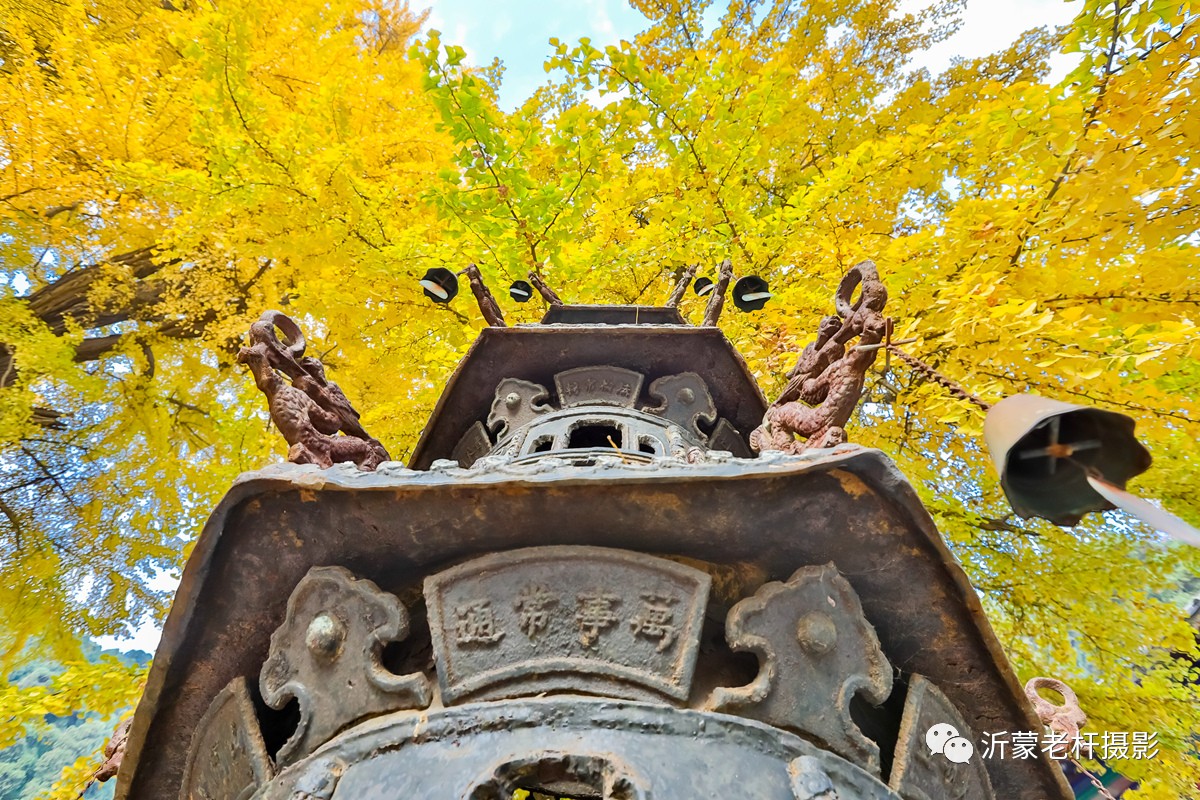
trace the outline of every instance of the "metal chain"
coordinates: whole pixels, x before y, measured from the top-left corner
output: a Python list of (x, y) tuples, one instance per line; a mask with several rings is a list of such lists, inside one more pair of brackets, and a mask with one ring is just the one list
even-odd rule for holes
[(902, 351), (895, 344), (887, 343), (886, 347), (888, 351), (893, 354), (911, 368), (922, 375), (928, 380), (933, 382), (948, 390), (950, 394), (961, 400), (971, 403), (985, 412), (991, 409), (991, 405), (941, 373), (931, 366), (917, 358)]
[(1084, 767), (1074, 758), (1068, 759), (1079, 772), (1088, 778), (1104, 800), (1118, 800), (1115, 796), (1111, 794), (1096, 775)]

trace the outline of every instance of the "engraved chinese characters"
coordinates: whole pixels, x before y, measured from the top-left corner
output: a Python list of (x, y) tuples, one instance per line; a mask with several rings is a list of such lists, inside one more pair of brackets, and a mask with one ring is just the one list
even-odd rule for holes
[(576, 368), (555, 374), (555, 385), (562, 407), (599, 404), (632, 407), (640, 395), (643, 376), (639, 373), (618, 367), (603, 365)]
[(687, 699), (711, 580), (707, 574), (671, 561), (604, 548), (562, 546), (524, 549), (483, 557), (425, 579), (425, 593), (443, 702), (450, 704), (470, 695), (473, 699), (515, 697), (561, 688), (635, 699)]

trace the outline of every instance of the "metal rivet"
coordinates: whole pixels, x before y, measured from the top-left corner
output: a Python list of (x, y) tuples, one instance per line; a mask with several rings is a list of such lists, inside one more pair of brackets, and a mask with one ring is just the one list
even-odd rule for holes
[(511, 392), (505, 396), (504, 403), (510, 409), (515, 409), (520, 405), (521, 397), (517, 392)]
[(346, 634), (345, 628), (341, 621), (330, 615), (324, 613), (315, 617), (310, 623), (306, 631), (305, 642), (309, 650), (316, 656), (331, 660), (337, 657), (341, 650)]
[(693, 390), (685, 387), (679, 391), (677, 398), (680, 403), (685, 404), (692, 404), (695, 400), (695, 394)]
[(837, 641), (837, 631), (836, 626), (830, 616), (822, 612), (811, 612), (800, 619), (797, 628), (797, 638), (803, 648), (808, 651), (817, 654), (825, 653), (834, 647)]

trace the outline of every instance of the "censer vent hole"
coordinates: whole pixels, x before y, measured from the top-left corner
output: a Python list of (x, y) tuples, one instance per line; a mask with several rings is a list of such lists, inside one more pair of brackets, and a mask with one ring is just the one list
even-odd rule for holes
[(570, 433), (568, 444), (568, 449), (615, 448), (622, 448), (622, 435), (620, 429), (615, 426), (606, 424), (585, 424), (573, 429)]

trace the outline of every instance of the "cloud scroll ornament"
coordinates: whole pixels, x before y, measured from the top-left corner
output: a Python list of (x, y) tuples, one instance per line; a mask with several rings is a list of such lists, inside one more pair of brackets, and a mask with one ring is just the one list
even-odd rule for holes
[(281, 748), (277, 757), (281, 767), (303, 758), (346, 726), (363, 719), (396, 710), (425, 708), (431, 700), (429, 683), (422, 674), (398, 676), (383, 668), (381, 654), (384, 644), (407, 638), (410, 618), (400, 601), (367, 580), (357, 580), (342, 567), (315, 567), (301, 580), (289, 599), (285, 621), (271, 636), (270, 655), (260, 673), (260, 688), (264, 699), (271, 708), (282, 709), (293, 697), (299, 701), (301, 718), (296, 732)]
[(850, 701), (859, 691), (872, 705), (884, 702), (892, 690), (892, 672), (872, 626), (865, 620), (857, 594), (832, 564), (798, 569), (787, 583), (771, 582), (732, 608), (726, 622), (727, 640), (734, 651), (751, 651), (760, 657), (760, 673), (749, 686), (715, 689), (708, 704), (711, 709), (736, 713), (817, 737), (838, 754), (877, 774), (880, 768), (879, 747), (864, 736), (850, 717)]

